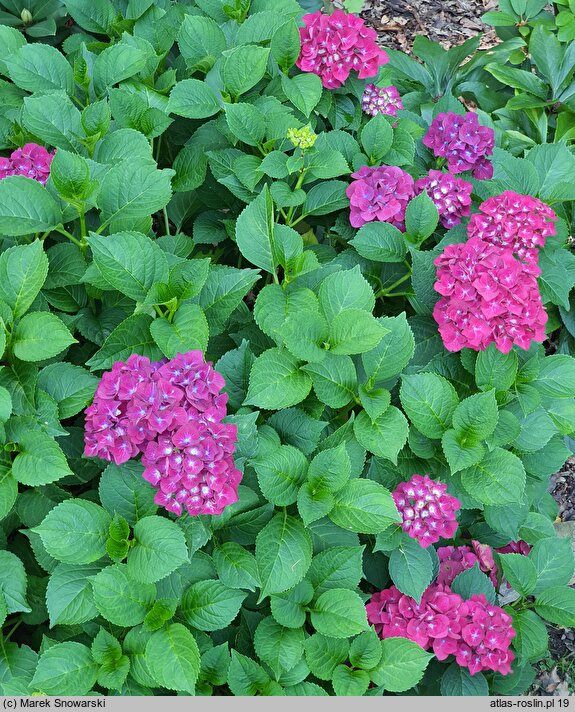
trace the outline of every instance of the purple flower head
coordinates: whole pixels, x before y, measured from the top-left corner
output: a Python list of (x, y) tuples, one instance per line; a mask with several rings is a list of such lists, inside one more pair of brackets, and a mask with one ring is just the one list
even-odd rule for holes
[(435, 170), (430, 170), (428, 175), (416, 181), (415, 186), (416, 195), (425, 190), (437, 208), (442, 226), (449, 229), (460, 223), (462, 217), (470, 216), (471, 196), (473, 186), (469, 183), (448, 173)]
[(143, 477), (158, 490), (154, 501), (179, 516), (184, 509), (191, 515), (204, 514), (221, 514), (224, 508), (237, 500), (237, 487), (242, 477), (233, 460), (237, 435), (236, 425), (222, 423), (226, 415), (227, 394), (220, 393), (225, 384), (224, 378), (205, 362), (202, 351), (193, 351), (155, 363), (139, 356), (131, 356), (126, 363), (117, 362), (110, 372), (104, 373), (91, 406), (86, 409), (85, 456), (96, 456), (120, 464), (142, 453)]
[(362, 98), (362, 110), (367, 114), (374, 116), (381, 114), (396, 116), (398, 111), (404, 108), (399, 92), (395, 86), (379, 87), (372, 83), (368, 83), (365, 88)]
[(20, 175), (31, 178), (43, 184), (47, 181), (50, 171), (50, 167), (55, 151), (49, 152), (43, 147), (33, 143), (29, 143), (20, 148), (16, 149), (9, 158), (0, 158), (0, 179), (15, 175)]
[(491, 547), (481, 544), (477, 541), (472, 541), (472, 547), (466, 546), (453, 547), (455, 546), (439, 547), (437, 551), (440, 563), (440, 569), (437, 582), (444, 585), (451, 586), (456, 576), (478, 563), (481, 570), (489, 576), (494, 586), (497, 586), (497, 571), (492, 552)]
[(449, 172), (455, 174), (470, 171), (476, 179), (491, 179), (494, 169), (486, 157), (492, 154), (494, 145), (494, 133), (492, 129), (480, 125), (476, 113), (468, 112), (463, 116), (450, 112), (438, 114), (433, 120), (423, 140), (424, 145), (431, 149), (436, 157), (446, 158)]
[(388, 55), (376, 44), (377, 34), (373, 29), (366, 27), (364, 21), (359, 17), (337, 9), (332, 15), (326, 15), (319, 11), (303, 16), (304, 27), (299, 29), (301, 41), (301, 51), (296, 64), (304, 72), (311, 72), (321, 77), (323, 86), (329, 89), (339, 88), (346, 81), (352, 69), (357, 71), (359, 79), (375, 76), (380, 66), (388, 62)]
[(531, 550), (531, 546), (526, 542), (522, 540), (517, 541), (511, 541), (506, 545), (502, 547), (496, 548), (495, 551), (502, 554), (515, 553), (520, 554), (524, 556), (528, 556)]
[(507, 248), (521, 259), (527, 261), (538, 263), (538, 248), (544, 247), (546, 238), (556, 234), (555, 224), (557, 217), (552, 208), (536, 198), (518, 194), (512, 191), (506, 191), (500, 195), (491, 197), (479, 206), (480, 212), (473, 215), (468, 226), (468, 237), (476, 237), (486, 242)]
[(416, 474), (407, 482), (401, 482), (392, 494), (393, 499), (402, 518), (402, 528), (410, 536), (418, 541), (422, 547), (426, 548), (441, 538), (449, 539), (453, 536), (457, 528), (456, 512), (461, 506), (460, 501), (447, 493), (447, 485), (431, 480), (427, 475), (421, 476)]
[(540, 270), (535, 264), (519, 262), (511, 252), (476, 238), (470, 238), (467, 242), (448, 245), (443, 252), (434, 262), (437, 267), (437, 280), (433, 288), (443, 297), (435, 304), (433, 315), (446, 348), (450, 351), (458, 351), (466, 347), (477, 351), (484, 350), (493, 342), (502, 353), (508, 353), (514, 344), (524, 349), (528, 349), (532, 341), (541, 342), (545, 340), (545, 327), (547, 315), (543, 307), (537, 283)]
[(351, 175), (354, 179), (345, 192), (350, 200), (350, 222), (353, 227), (360, 227), (368, 222), (375, 221), (389, 222), (401, 230), (405, 231), (405, 211), (408, 203), (414, 195), (414, 183), (413, 178), (399, 167), (391, 166), (381, 166), (375, 167), (363, 166)]

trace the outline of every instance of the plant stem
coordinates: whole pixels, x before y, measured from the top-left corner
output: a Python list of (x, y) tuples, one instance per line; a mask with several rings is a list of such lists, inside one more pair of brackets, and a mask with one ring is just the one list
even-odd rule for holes
[(398, 286), (406, 281), (411, 278), (412, 274), (411, 266), (408, 273), (399, 279), (387, 288), (380, 290), (376, 297), (381, 297), (390, 295), (391, 292)]
[(77, 245), (80, 249), (84, 250), (84, 246), (82, 242), (76, 238), (70, 233), (61, 226), (57, 226), (53, 229), (55, 230), (68, 238), (72, 242)]

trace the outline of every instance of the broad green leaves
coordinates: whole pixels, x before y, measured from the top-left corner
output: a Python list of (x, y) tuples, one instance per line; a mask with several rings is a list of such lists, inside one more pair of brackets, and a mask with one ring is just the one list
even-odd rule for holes
[(171, 573), (188, 559), (188, 553), (183, 532), (176, 524), (159, 516), (150, 516), (142, 518), (134, 525), (134, 545), (129, 552), (127, 562), (127, 572), (134, 580), (146, 583), (153, 583), (165, 577)]
[(46, 188), (32, 179), (17, 175), (5, 178), (0, 183), (0, 233), (9, 236), (19, 236), (52, 229), (62, 221), (62, 214), (58, 204)]
[(262, 408), (278, 410), (282, 408), (286, 408), (301, 402), (308, 394), (312, 385), (310, 377), (300, 370), (297, 359), (285, 350), (274, 348), (265, 352), (255, 361), (250, 374), (249, 387), (245, 403)]
[(31, 686), (44, 694), (53, 695), (83, 695), (91, 690), (96, 681), (98, 668), (88, 647), (80, 643), (67, 641), (62, 643), (58, 643), (44, 651), (40, 656), (37, 669), (31, 682)]
[(317, 632), (328, 637), (345, 638), (358, 634), (368, 629), (365, 607), (360, 597), (352, 591), (345, 589), (331, 589), (321, 594), (316, 601), (311, 611), (311, 621)]
[(154, 633), (148, 641), (145, 651), (145, 659), (148, 669), (159, 685), (165, 688), (193, 694), (200, 667), (200, 655), (197, 643), (191, 632), (184, 626), (178, 623), (174, 623)]

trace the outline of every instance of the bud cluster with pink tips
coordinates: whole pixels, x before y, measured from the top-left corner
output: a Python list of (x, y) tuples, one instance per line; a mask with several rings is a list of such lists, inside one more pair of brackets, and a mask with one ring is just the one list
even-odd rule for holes
[(437, 583), (450, 587), (457, 575), (464, 571), (473, 568), (477, 562), (481, 571), (488, 575), (495, 588), (498, 584), (497, 577), (497, 569), (491, 547), (472, 539), (471, 546), (449, 546), (437, 548), (440, 566)]
[(483, 594), (473, 596), (467, 600), (452, 592), (449, 587), (435, 583), (426, 589), (419, 604), (412, 598), (403, 594), (394, 586), (374, 594), (366, 605), (367, 617), (381, 639), (392, 637), (408, 638), (427, 650), (431, 649), (439, 660), (445, 660), (452, 654), (459, 666), (468, 668), (471, 675), (487, 670), (498, 672), (503, 675), (510, 674), (514, 655), (508, 648), (516, 634), (512, 627), (512, 618), (499, 607), (489, 604)]
[(501, 554), (516, 553), (524, 556), (528, 556), (531, 550), (531, 546), (523, 540), (517, 541), (511, 541), (506, 545), (502, 547), (496, 548), (495, 551)]
[(0, 179), (12, 176), (19, 175), (33, 179), (45, 185), (50, 173), (50, 167), (55, 151), (49, 152), (42, 146), (32, 143), (28, 143), (12, 152), (9, 158), (0, 157)]
[(476, 179), (483, 180), (493, 178), (493, 168), (487, 157), (492, 154), (494, 146), (494, 132), (491, 128), (480, 126), (476, 112), (467, 112), (464, 116), (451, 112), (441, 112), (434, 118), (423, 140), (424, 145), (431, 149), (436, 157), (446, 158), (448, 170), (454, 174), (470, 171)]
[(348, 78), (352, 70), (357, 70), (359, 79), (371, 77), (376, 75), (380, 66), (388, 62), (388, 55), (376, 43), (377, 33), (371, 28), (367, 27), (361, 18), (337, 9), (333, 14), (327, 15), (319, 11), (303, 16), (304, 27), (300, 28), (301, 50), (296, 64), (301, 71), (315, 73), (321, 78), (323, 86), (329, 89), (339, 88)]
[(362, 98), (362, 108), (363, 112), (369, 115), (374, 116), (381, 114), (392, 116), (397, 116), (397, 112), (404, 108), (399, 92), (395, 86), (379, 87), (372, 83), (367, 83)]
[(407, 205), (414, 195), (414, 180), (407, 172), (396, 166), (363, 166), (352, 174), (353, 181), (346, 190), (346, 194), (350, 201), (350, 222), (353, 227), (360, 227), (366, 223), (377, 220), (390, 223), (401, 230), (405, 231), (405, 214)]
[(517, 261), (512, 252), (472, 237), (467, 242), (448, 245), (443, 252), (434, 262), (437, 267), (437, 280), (433, 288), (443, 297), (435, 304), (433, 315), (446, 348), (450, 351), (458, 351), (466, 347), (477, 351), (484, 350), (493, 342), (502, 353), (508, 353), (515, 344), (527, 350), (532, 341), (542, 342), (545, 338), (545, 327), (547, 315), (543, 307), (537, 281), (540, 271), (536, 264)]
[(425, 190), (437, 209), (441, 223), (445, 228), (449, 229), (460, 223), (462, 218), (470, 215), (473, 185), (468, 182), (447, 173), (431, 169), (427, 176), (418, 179), (415, 183), (415, 191), (418, 195)]
[(479, 207), (480, 212), (473, 215), (468, 226), (468, 235), (509, 250), (525, 261), (538, 263), (538, 248), (544, 247), (546, 238), (556, 234), (555, 224), (557, 217), (552, 208), (538, 199), (531, 196), (522, 195), (508, 190), (499, 195), (491, 197), (482, 203)]
[(447, 485), (430, 479), (427, 475), (423, 476), (415, 474), (409, 481), (400, 483), (391, 495), (402, 518), (402, 529), (411, 537), (417, 540), (424, 549), (443, 538), (450, 539), (457, 529), (456, 511), (460, 509), (461, 503), (457, 498), (447, 493)]
[(220, 514), (226, 506), (237, 501), (237, 487), (243, 475), (235, 467), (233, 457), (237, 435), (237, 426), (221, 422), (226, 415), (227, 394), (220, 392), (225, 384), (223, 377), (206, 362), (201, 351), (191, 351), (168, 360), (151, 363), (148, 358), (132, 354), (126, 363), (116, 361), (111, 371), (104, 373), (96, 391), (93, 403), (85, 410), (85, 457), (95, 457), (121, 464), (142, 453), (143, 477), (158, 490), (154, 501), (179, 516), (185, 508), (190, 515), (207, 514)]

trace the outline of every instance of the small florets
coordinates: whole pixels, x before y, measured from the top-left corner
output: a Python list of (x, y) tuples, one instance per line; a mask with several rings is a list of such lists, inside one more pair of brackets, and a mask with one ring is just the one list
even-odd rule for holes
[(414, 195), (414, 183), (413, 178), (399, 167), (391, 166), (379, 166), (373, 167), (363, 166), (351, 175), (355, 180), (348, 186), (346, 193), (350, 201), (350, 222), (353, 227), (360, 227), (367, 222), (376, 221), (388, 222), (403, 231), (405, 230), (405, 212), (408, 203)]
[(441, 223), (445, 228), (449, 229), (460, 223), (462, 218), (470, 215), (471, 197), (473, 186), (468, 182), (447, 173), (436, 170), (430, 170), (428, 176), (418, 179), (415, 184), (415, 190), (416, 194), (426, 191), (438, 210)]
[(15, 175), (19, 175), (33, 179), (44, 185), (49, 177), (50, 167), (55, 151), (49, 152), (42, 146), (32, 143), (28, 143), (12, 152), (9, 158), (0, 157), (0, 179)]
[(368, 83), (365, 88), (362, 98), (362, 110), (367, 114), (374, 116), (381, 114), (392, 116), (397, 116), (398, 111), (404, 108), (399, 92), (395, 86), (379, 87), (372, 83)]

